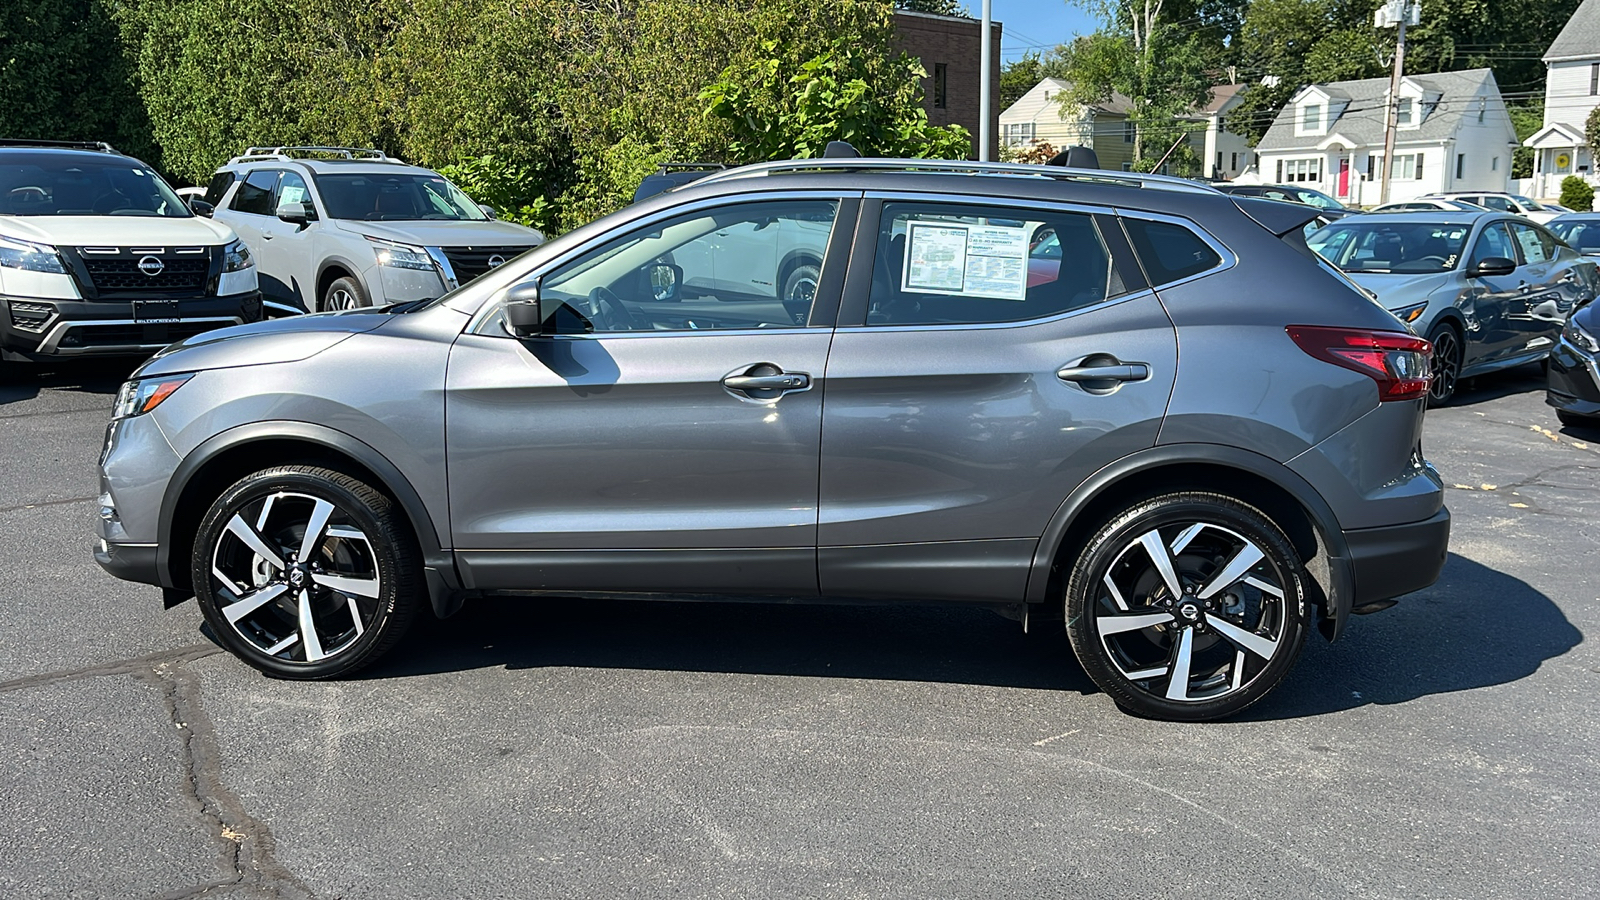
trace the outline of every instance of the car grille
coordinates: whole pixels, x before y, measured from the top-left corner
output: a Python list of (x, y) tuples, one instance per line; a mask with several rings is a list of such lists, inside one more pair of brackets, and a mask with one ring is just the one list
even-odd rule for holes
[(224, 321), (169, 323), (85, 325), (71, 327), (61, 342), (62, 347), (78, 347), (154, 345), (170, 344), (230, 324)]
[(532, 248), (528, 246), (466, 247), (446, 247), (440, 248), (448, 260), (455, 274), (458, 284), (464, 284), (484, 274), (497, 266), (489, 264), (492, 258), (498, 257), (503, 261), (507, 261)]
[[(109, 257), (83, 256), (83, 264), (96, 290), (100, 292), (129, 292), (202, 293), (209, 275), (210, 265), (209, 255), (203, 253), (180, 256), (151, 254)], [(152, 256), (162, 262), (165, 268), (153, 277), (140, 270), (139, 260)]]

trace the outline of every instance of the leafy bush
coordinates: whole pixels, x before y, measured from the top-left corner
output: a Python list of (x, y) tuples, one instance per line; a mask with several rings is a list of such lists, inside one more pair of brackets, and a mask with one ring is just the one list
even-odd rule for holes
[(1587, 212), (1592, 211), (1595, 194), (1595, 190), (1586, 180), (1579, 176), (1572, 175), (1562, 179), (1559, 200), (1559, 204), (1575, 211)]

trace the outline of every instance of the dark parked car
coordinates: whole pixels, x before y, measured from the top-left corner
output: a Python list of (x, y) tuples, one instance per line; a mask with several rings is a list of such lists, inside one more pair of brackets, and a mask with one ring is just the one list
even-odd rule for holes
[(1331, 220), (1354, 214), (1358, 211), (1349, 209), (1333, 197), (1310, 188), (1282, 185), (1248, 185), (1229, 183), (1219, 183), (1212, 186), (1227, 194), (1297, 203), (1313, 207), (1319, 211), (1325, 219)]
[[(136, 372), (120, 393), (103, 455), (97, 560), (114, 575), (162, 586), (170, 603), (195, 595), (218, 640), (252, 666), (287, 679), (340, 677), (380, 657), (424, 610), (443, 616), (484, 595), (978, 603), (1034, 623), (1063, 621), (1083, 668), (1119, 705), (1146, 715), (1193, 721), (1231, 714), (1266, 695), (1290, 670), (1313, 627), (1332, 640), (1358, 615), (1433, 582), (1444, 563), (1449, 525), (1440, 478), (1420, 453), (1430, 347), (1303, 246), (1311, 208), (1228, 196), (1184, 180), (1092, 170), (903, 160), (836, 159), (772, 163), (712, 174), (565, 235), (436, 300), (240, 327), (169, 349)], [(799, 304), (776, 280), (790, 226), (825, 232), (814, 285)], [(1034, 253), (1059, 246), (1053, 270)]]
[(1375, 294), (1380, 302), (1433, 344), (1435, 376), (1430, 390), (1433, 403), (1449, 402), (1460, 379), (1540, 360), (1548, 356), (1569, 313), (1593, 298), (1598, 284), (1595, 262), (1584, 259), (1544, 228), (1520, 216), (1496, 212), (1451, 212), (1368, 214), (1335, 222), (1308, 237), (1309, 246)]
[(1555, 408), (1560, 421), (1568, 426), (1600, 427), (1600, 339), (1600, 323), (1595, 322), (1595, 306), (1591, 304), (1584, 307), (1569, 317), (1557, 346), (1550, 356), (1547, 378), (1546, 402)]
[(1600, 256), (1600, 213), (1570, 213), (1558, 217), (1550, 221), (1546, 227), (1571, 247), (1586, 256)]

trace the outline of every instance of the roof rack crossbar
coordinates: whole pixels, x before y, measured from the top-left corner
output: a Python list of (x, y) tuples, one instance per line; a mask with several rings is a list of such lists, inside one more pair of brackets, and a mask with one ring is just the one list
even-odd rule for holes
[(1152, 174), (1010, 163), (877, 158), (838, 158), (785, 160), (754, 164), (708, 175), (696, 183), (703, 184), (755, 176), (813, 171), (843, 172), (856, 171), (890, 171), (914, 173), (983, 174), (1036, 177), (1083, 182), (1098, 182), (1203, 194), (1219, 193), (1211, 187), (1177, 177)]
[(0, 142), (0, 146), (11, 147), (30, 147), (64, 149), (75, 149), (114, 153), (119, 153), (110, 143), (99, 141), (67, 141), (2, 138)]

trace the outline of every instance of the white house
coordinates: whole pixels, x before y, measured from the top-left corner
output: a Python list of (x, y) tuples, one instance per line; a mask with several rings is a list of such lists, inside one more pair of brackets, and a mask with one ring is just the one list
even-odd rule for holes
[[(1399, 88), (1394, 163), (1389, 200), (1396, 201), (1440, 191), (1507, 190), (1516, 135), (1492, 72), (1485, 68), (1403, 77)], [(1287, 103), (1257, 146), (1260, 180), (1271, 183), (1303, 184), (1358, 206), (1379, 203), (1390, 78), (1376, 78), (1306, 86)]]
[(1594, 163), (1584, 135), (1587, 117), (1600, 103), (1600, 0), (1584, 0), (1543, 56), (1547, 69), (1543, 127), (1523, 143), (1535, 151), (1533, 183), (1530, 191), (1537, 196), (1551, 198), (1559, 195), (1561, 179), (1576, 173), (1594, 182)]
[[(1071, 107), (1063, 114), (1063, 96), (1072, 89), (1069, 82), (1046, 77), (999, 115), (1001, 147), (1022, 147), (1032, 142), (1048, 143), (1058, 150), (1074, 145), (1094, 148), (1101, 166), (1110, 169), (1127, 169), (1132, 161), (1136, 137), (1133, 124), (1126, 119), (1133, 102), (1124, 95), (1114, 93), (1108, 101), (1087, 108)], [(1230, 179), (1249, 164), (1251, 155), (1246, 138), (1223, 130), (1222, 119), (1238, 102), (1244, 85), (1224, 85), (1213, 88), (1207, 106), (1184, 118), (1196, 126), (1188, 141), (1202, 161), (1205, 176)], [(1165, 148), (1153, 148), (1158, 156)], [(1199, 125), (1204, 124), (1203, 142)]]

